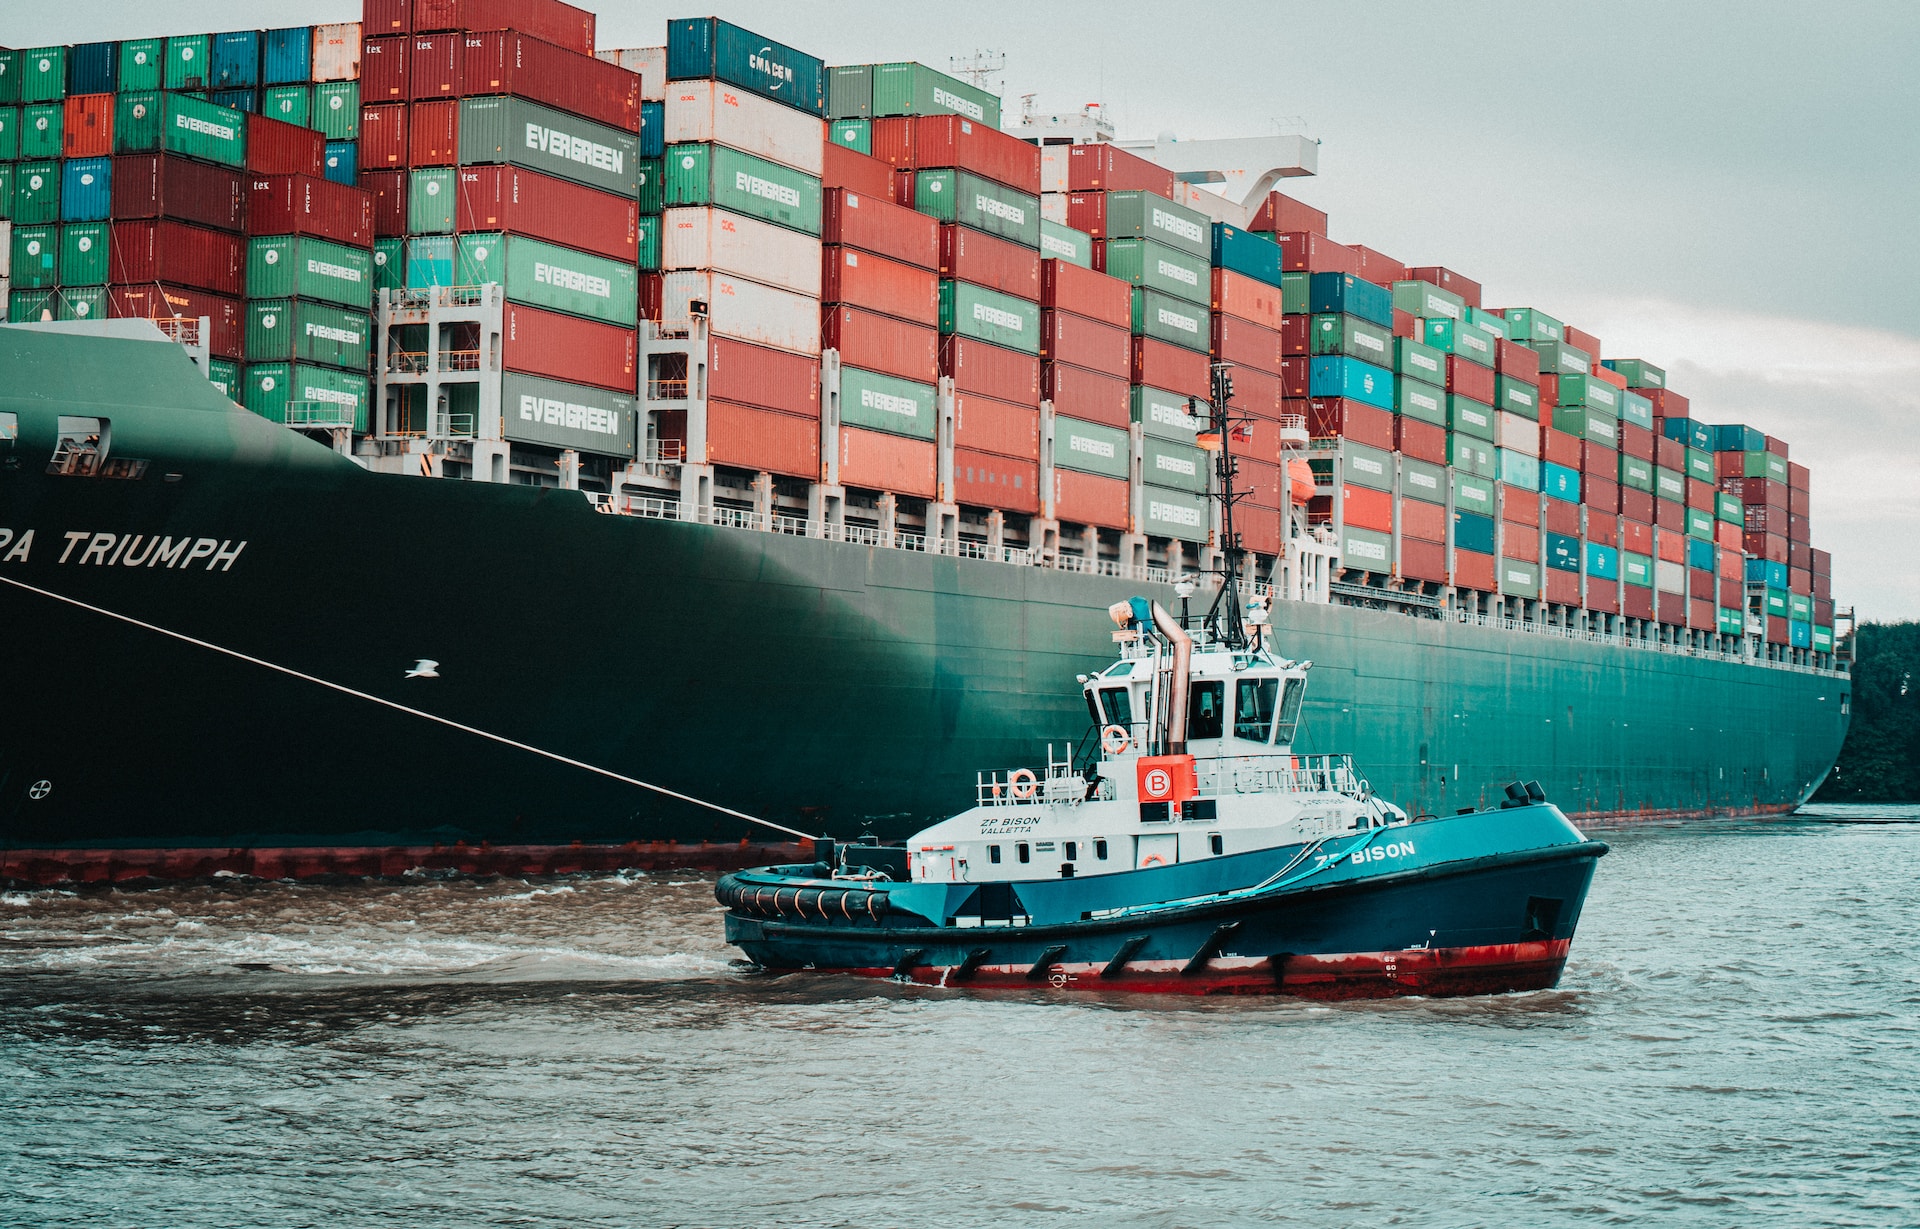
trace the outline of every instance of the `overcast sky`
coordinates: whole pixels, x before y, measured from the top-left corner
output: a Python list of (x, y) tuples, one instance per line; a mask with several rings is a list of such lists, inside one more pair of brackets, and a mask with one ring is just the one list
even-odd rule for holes
[[(741, 0), (719, 14), (834, 63), (915, 59), (938, 68), (979, 48), (1003, 52), (1008, 116), (1028, 92), (1044, 112), (1104, 101), (1124, 138), (1254, 136), (1299, 117), (1321, 144), (1318, 178), (1291, 181), (1292, 194), (1331, 213), (1332, 238), (1369, 245), (1409, 264), (1442, 264), (1487, 284), (1487, 306), (1535, 306), (1602, 337), (1605, 354), (1660, 363), (1706, 421), (1743, 421), (1783, 438), (1813, 471), (1813, 542), (1835, 554), (1835, 597), (1869, 619), (1920, 618), (1920, 134), (1920, 5), (1905, 3), (1563, 3), (1528, 5), (1404, 3), (1060, 3)], [(6, 0), (3, 39), (15, 45), (357, 19), (353, 0), (93, 0), (65, 6)], [(658, 45), (676, 8), (592, 1), (603, 47)]]

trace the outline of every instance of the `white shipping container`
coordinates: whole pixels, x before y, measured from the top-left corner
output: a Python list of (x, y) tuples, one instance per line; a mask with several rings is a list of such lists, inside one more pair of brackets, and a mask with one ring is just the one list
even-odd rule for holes
[(1042, 193), (1070, 193), (1070, 185), (1068, 150), (1072, 147), (1062, 146), (1042, 147), (1041, 154), (1041, 184), (1040, 189)]
[(669, 330), (686, 330), (692, 318), (691, 304), (697, 301), (705, 304), (710, 334), (812, 356), (820, 353), (820, 301), (723, 273), (682, 271), (665, 274), (662, 281), (662, 326)]
[(1655, 560), (1655, 574), (1656, 588), (1661, 592), (1677, 594), (1686, 592), (1685, 566), (1679, 563), (1665, 560)]
[(1499, 410), (1495, 415), (1496, 441), (1497, 447), (1538, 458), (1541, 450), (1541, 437), (1539, 424), (1518, 414)]
[(641, 76), (641, 97), (643, 101), (663, 101), (666, 96), (666, 47), (656, 47), (621, 49), (603, 49), (596, 52), (596, 58), (619, 66)]
[(822, 286), (822, 256), (820, 239), (766, 222), (711, 207), (687, 207), (665, 210), (661, 223), (661, 269), (666, 270), (709, 270), (732, 274), (819, 300)]
[(712, 142), (761, 157), (818, 177), (823, 170), (826, 122), (785, 105), (715, 80), (674, 81), (665, 100), (665, 143)]
[(363, 26), (358, 22), (315, 25), (312, 34), (311, 79), (315, 82), (359, 80)]
[(1062, 192), (1044, 192), (1041, 197), (1041, 216), (1046, 220), (1064, 226), (1068, 225), (1068, 210), (1070, 194)]
[[(11, 238), (12, 222), (0, 219), (0, 279), (10, 279), (11, 271)], [(0, 298), (0, 302), (4, 302), (4, 298)]]

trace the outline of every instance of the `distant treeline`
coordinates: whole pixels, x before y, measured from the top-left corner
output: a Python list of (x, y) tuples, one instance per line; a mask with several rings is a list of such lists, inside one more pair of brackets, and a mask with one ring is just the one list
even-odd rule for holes
[(1889, 624), (1863, 623), (1856, 636), (1850, 729), (1836, 767), (1814, 800), (1824, 802), (1908, 802), (1920, 800), (1920, 621)]

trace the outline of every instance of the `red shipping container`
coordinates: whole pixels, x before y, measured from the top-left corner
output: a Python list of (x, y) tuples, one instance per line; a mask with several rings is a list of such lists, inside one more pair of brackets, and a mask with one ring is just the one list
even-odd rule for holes
[(641, 271), (639, 278), (639, 314), (641, 318), (657, 322), (661, 320), (663, 294), (663, 275), (658, 272)]
[(1403, 541), (1410, 538), (1437, 543), (1444, 543), (1448, 520), (1448, 512), (1443, 505), (1403, 497), (1399, 502), (1397, 511), (1400, 531)]
[(1212, 352), (1215, 358), (1235, 364), (1237, 368), (1249, 368), (1275, 375), (1280, 372), (1283, 359), (1280, 348), (1278, 332), (1229, 315), (1215, 314), (1210, 317), (1212, 329)]
[(252, 174), (279, 175), (288, 174), (323, 175), (325, 168), (325, 135), (314, 129), (288, 123), (265, 116), (249, 116), (246, 134), (247, 169)]
[(817, 358), (715, 337), (709, 343), (707, 382), (708, 396), (731, 403), (818, 419), (820, 414), (821, 361)]
[[(1287, 358), (1283, 363), (1281, 373), (1283, 397), (1288, 400), (1305, 400), (1310, 394), (1311, 361), (1308, 357)], [(1297, 411), (1286, 410), (1283, 404), (1283, 412), (1305, 414), (1304, 408)]]
[(1831, 569), (1831, 552), (1814, 547), (1811, 551), (1811, 569), (1815, 575), (1830, 575)]
[[(1722, 579), (1738, 582), (1742, 581), (1744, 576), (1744, 557), (1740, 547), (1737, 545), (1730, 548), (1721, 548), (1716, 551), (1718, 576)], [(1731, 607), (1740, 603), (1726, 603)]]
[(1629, 618), (1650, 620), (1654, 617), (1653, 592), (1651, 588), (1622, 583), (1621, 590), (1620, 613)]
[(1105, 324), (1068, 312), (1042, 310), (1041, 356), (1044, 360), (1066, 363), (1103, 373), (1118, 373), (1127, 370), (1131, 355), (1130, 336), (1126, 328)]
[(878, 431), (842, 427), (839, 432), (839, 479), (840, 485), (931, 499), (937, 494), (937, 453), (934, 441), (915, 439)]
[(1765, 438), (1767, 452), (1785, 459), (1789, 457), (1788, 445), (1786, 441), (1767, 434)]
[(1311, 316), (1299, 314), (1283, 315), (1279, 335), (1280, 349), (1283, 357), (1306, 356), (1310, 354), (1312, 331)]
[(1654, 502), (1655, 506), (1655, 522), (1661, 529), (1670, 530), (1676, 533), (1684, 533), (1686, 521), (1684, 505), (1677, 501), (1656, 498)]
[(1715, 541), (1717, 545), (1738, 552), (1743, 546), (1743, 526), (1715, 519)]
[(1254, 211), (1247, 229), (1258, 232), (1311, 232), (1325, 235), (1329, 228), (1329, 219), (1326, 213), (1275, 191), (1270, 193)]
[(111, 181), (111, 216), (117, 220), (166, 217), (235, 232), (244, 229), (246, 177), (240, 172), (163, 153), (122, 155), (113, 159)]
[[(1276, 556), (1280, 554), (1283, 540), (1282, 533), (1284, 513), (1277, 509), (1271, 509), (1246, 503), (1234, 511), (1234, 529), (1240, 538), (1243, 549), (1262, 555)], [(1444, 559), (1444, 547), (1440, 554)]]
[(1315, 398), (1308, 401), (1308, 433), (1311, 438), (1342, 437), (1383, 450), (1392, 450), (1394, 441), (1394, 416), (1388, 411), (1345, 398)]
[(958, 115), (942, 115), (875, 119), (871, 121), (871, 147), (873, 156), (902, 169), (958, 167), (1031, 195), (1040, 193), (1040, 152), (1038, 147), (987, 125)]
[(405, 104), (362, 106), (358, 157), (359, 172), (405, 168), (409, 156), (407, 113)]
[(940, 373), (954, 378), (956, 392), (964, 392), (1036, 409), (1040, 399), (1040, 360), (1036, 357), (973, 339), (952, 335), (940, 339)]
[(1282, 381), (1280, 377), (1251, 367), (1240, 367), (1230, 373), (1233, 389), (1230, 408), (1239, 413), (1253, 415), (1268, 419), (1277, 418), (1282, 412)]
[(460, 169), (456, 197), (456, 229), (461, 232), (504, 232), (560, 243), (632, 264), (637, 256), (638, 202), (512, 166), (474, 166)]
[(940, 261), (940, 225), (935, 218), (892, 203), (887, 197), (841, 188), (829, 188), (823, 198), (823, 242), (873, 253), (923, 269), (938, 269)]
[(1579, 534), (1581, 525), (1580, 505), (1553, 498), (1543, 500), (1543, 519), (1545, 528), (1550, 532), (1571, 536)]
[(412, 29), (411, 16), (412, 0), (363, 0), (362, 9), (363, 38), (370, 39), (380, 36), (408, 33)]
[[(597, 59), (589, 52), (572, 50), (521, 31), (516, 20), (514, 29), (483, 30), (470, 27), (462, 37), (456, 90), (463, 96), (506, 94), (524, 98), (628, 132), (640, 132), (641, 79), (637, 73)], [(416, 61), (412, 86), (416, 98), (422, 97), (419, 66)]]
[(954, 503), (1032, 514), (1039, 511), (1038, 491), (1039, 469), (1037, 461), (1027, 461), (955, 448), (953, 458)]
[(461, 87), (462, 35), (454, 32), (431, 34), (417, 32), (408, 43), (407, 95), (413, 100), (457, 99), (463, 92)]
[(823, 268), (822, 301), (829, 303), (844, 303), (919, 323), (936, 324), (939, 318), (939, 279), (933, 271), (851, 248), (836, 245), (823, 248)]
[(1619, 453), (1615, 450), (1583, 439), (1580, 443), (1581, 459), (1579, 467), (1585, 480), (1598, 479), (1617, 480), (1619, 464)]
[(1584, 536), (1588, 541), (1618, 548), (1620, 544), (1620, 522), (1617, 515), (1601, 513), (1591, 508), (1587, 517)]
[(1811, 571), (1810, 566), (1810, 548), (1806, 543), (1793, 540), (1790, 534), (1789, 547), (1789, 567)]
[(1172, 172), (1138, 155), (1108, 143), (1069, 146), (1067, 151), (1068, 173), (1068, 191), (1073, 192), (1146, 191), (1171, 199), (1175, 191), (1175, 178)]
[(1389, 493), (1368, 488), (1346, 485), (1341, 490), (1341, 520), (1346, 525), (1367, 529), (1390, 534), (1393, 528), (1393, 500)]
[(1591, 509), (1606, 516), (1618, 515), (1620, 509), (1620, 489), (1617, 483), (1609, 479), (1583, 475), (1582, 502)]
[(1719, 604), (1730, 609), (1743, 609), (1745, 601), (1744, 581), (1740, 579), (1722, 579), (1717, 582)]
[(1537, 352), (1516, 342), (1499, 339), (1496, 343), (1495, 366), (1496, 372), (1519, 382), (1538, 387), (1540, 383), (1539, 358)]
[(408, 164), (413, 167), (451, 166), (457, 162), (457, 145), (459, 100), (448, 100), (414, 103), (408, 112)]
[(1410, 340), (1418, 340), (1420, 329), (1419, 319), (1410, 312), (1395, 308), (1392, 312), (1392, 328), (1393, 336)]
[(1351, 245), (1358, 258), (1357, 275), (1363, 279), (1384, 288), (1390, 288), (1395, 282), (1406, 279), (1406, 269), (1402, 262), (1363, 245)]
[(1626, 378), (1603, 366), (1596, 360), (1591, 365), (1590, 372), (1596, 378), (1619, 389), (1624, 390), (1628, 388)]
[(1283, 302), (1281, 289), (1256, 279), (1216, 267), (1212, 272), (1211, 308), (1217, 313), (1231, 316), (1263, 328), (1277, 331), (1282, 327)]
[(1361, 263), (1358, 253), (1349, 247), (1335, 243), (1324, 235), (1307, 232), (1280, 232), (1276, 235), (1283, 249), (1283, 268), (1288, 271), (1335, 272), (1360, 275)]
[(1687, 556), (1687, 538), (1684, 532), (1676, 532), (1668, 530), (1663, 526), (1656, 526), (1654, 537), (1656, 558), (1668, 562), (1684, 564)]
[(1257, 460), (1251, 454), (1234, 453), (1238, 467), (1234, 481), (1236, 495), (1244, 495), (1245, 499), (1237, 508), (1252, 506), (1266, 508), (1279, 508), (1284, 494), (1282, 487), (1282, 470), (1278, 464)]
[(820, 422), (816, 419), (715, 400), (709, 397), (706, 463), (755, 471), (762, 471), (816, 481), (820, 472)]
[(1396, 571), (1402, 578), (1445, 583), (1447, 579), (1446, 568), (1446, 548), (1443, 543), (1405, 537), (1404, 530), (1396, 557)]
[(1478, 308), (1482, 307), (1482, 287), (1480, 283), (1443, 267), (1426, 266), (1422, 267), (1409, 267), (1406, 271), (1408, 280), (1425, 281), (1442, 289), (1458, 295), (1471, 307)]
[(1704, 569), (1688, 568), (1687, 573), (1689, 593), (1692, 598), (1705, 600), (1710, 603), (1714, 602), (1716, 595), (1716, 578), (1713, 571)]
[[(509, 302), (504, 307), (502, 368), (633, 394), (637, 390), (636, 331)], [(815, 426), (813, 451), (817, 474), (818, 430)], [(714, 435), (710, 399), (710, 445)]]
[(1447, 447), (1447, 432), (1444, 427), (1401, 416), (1395, 416), (1394, 448), (1407, 456), (1433, 464), (1444, 465), (1448, 464)]
[(1547, 427), (1541, 427), (1541, 451), (1542, 459), (1576, 471), (1581, 468), (1583, 457), (1582, 441), (1579, 437)]
[(1797, 463), (1789, 462), (1788, 467), (1788, 484), (1791, 489), (1798, 492), (1807, 492), (1810, 488), (1810, 471), (1807, 466)]
[(1718, 621), (1716, 605), (1710, 593), (1705, 600), (1696, 597), (1688, 603), (1687, 625), (1690, 630), (1713, 632), (1717, 629)]
[(1037, 408), (1013, 404), (972, 393), (958, 393), (955, 398), (954, 411), (955, 446), (973, 451), (1026, 460), (1037, 460), (1039, 455), (1039, 412)]
[(65, 100), (62, 124), (62, 153), (65, 158), (103, 157), (111, 155), (115, 96), (111, 94), (69, 95)]
[(1003, 239), (954, 224), (940, 225), (940, 273), (942, 277), (987, 287), (1030, 302), (1038, 302), (1040, 297), (1040, 258), (1037, 250), (1027, 249)]
[(1486, 404), (1494, 404), (1496, 397), (1496, 379), (1494, 370), (1452, 354), (1447, 354), (1446, 359), (1446, 387), (1449, 391)]
[(1042, 395), (1052, 402), (1056, 414), (1125, 429), (1130, 425), (1131, 409), (1130, 387), (1124, 375), (1113, 375), (1061, 363), (1045, 363), (1042, 369)]
[(362, 171), (358, 178), (359, 186), (368, 193), (373, 208), (373, 229), (376, 237), (398, 237), (407, 234), (407, 171)]
[(1686, 467), (1686, 446), (1680, 441), (1656, 434), (1654, 440), (1655, 452), (1654, 457), (1657, 466), (1677, 471), (1684, 471)]
[(1056, 468), (1054, 472), (1054, 518), (1062, 522), (1123, 530), (1129, 528), (1129, 485), (1126, 480), (1104, 477)]
[(1651, 494), (1631, 488), (1619, 487), (1619, 505), (1621, 514), (1634, 520), (1651, 524), (1654, 519), (1654, 499)]
[(1833, 621), (1834, 604), (1830, 596), (1823, 596), (1818, 589), (1818, 578), (1815, 578), (1815, 591), (1813, 595), (1813, 622), (1817, 625), (1830, 627)]
[(1042, 260), (1041, 287), (1041, 302), (1044, 307), (1071, 312), (1095, 321), (1126, 329), (1131, 325), (1131, 284), (1097, 271), (1054, 258)]
[(843, 188), (871, 199), (897, 203), (894, 172), (891, 165), (830, 141), (824, 144), (823, 170), (821, 177), (823, 188)]
[(1504, 520), (1501, 524), (1501, 539), (1500, 552), (1505, 558), (1540, 563), (1540, 530), (1534, 526)]
[(1137, 336), (1132, 338), (1131, 382), (1162, 389), (1186, 396), (1211, 399), (1211, 367), (1207, 356), (1193, 351), (1149, 338)]
[(115, 284), (165, 283), (236, 297), (244, 293), (245, 241), (233, 234), (168, 219), (119, 221), (112, 224), (110, 279)]
[(210, 353), (216, 357), (238, 360), (243, 352), (242, 320), (244, 309), (241, 300), (186, 287), (147, 282), (136, 285), (116, 285), (109, 288), (108, 317), (163, 320), (175, 318), (192, 319), (205, 318), (209, 321), (207, 339)]
[(1551, 604), (1578, 606), (1580, 602), (1580, 573), (1548, 567), (1541, 570), (1544, 583), (1544, 599)]
[(1563, 325), (1563, 336), (1566, 343), (1587, 354), (1596, 362), (1601, 358), (1602, 343), (1597, 337), (1571, 325)]
[(1808, 491), (1790, 488), (1788, 494), (1788, 503), (1789, 511), (1797, 517), (1806, 518), (1810, 516), (1810, 496)]
[(1716, 510), (1716, 489), (1714, 484), (1696, 479), (1688, 478), (1687, 483), (1686, 507), (1711, 512)]
[(362, 105), (405, 102), (409, 100), (408, 73), (411, 38), (402, 37), (363, 37), (360, 88)]
[(412, 27), (414, 31), (468, 31), (510, 28), (579, 54), (592, 56), (595, 49), (595, 14), (555, 0), (413, 0)]
[(286, 175), (282, 176), (255, 176), (249, 181), (248, 212), (248, 233), (259, 235), (314, 235), (352, 246), (371, 247), (374, 239), (372, 200), (367, 190), (314, 176)]
[(1635, 391), (1652, 400), (1655, 415), (1659, 417), (1691, 417), (1689, 399), (1683, 395), (1664, 389), (1641, 388)]
[(1455, 549), (1453, 553), (1452, 582), (1456, 587), (1483, 592), (1491, 592), (1495, 586), (1495, 556), (1486, 554)]
[(1618, 425), (1621, 452), (1641, 460), (1654, 461), (1654, 438), (1651, 432), (1644, 428), (1628, 423), (1623, 422)]
[(823, 311), (823, 347), (838, 350), (842, 364), (928, 384), (937, 382), (939, 374), (939, 334), (935, 326), (916, 324), (850, 306), (829, 307)]
[(1585, 608), (1602, 613), (1617, 614), (1620, 610), (1620, 592), (1618, 582), (1587, 576), (1586, 581), (1586, 595), (1584, 601)]

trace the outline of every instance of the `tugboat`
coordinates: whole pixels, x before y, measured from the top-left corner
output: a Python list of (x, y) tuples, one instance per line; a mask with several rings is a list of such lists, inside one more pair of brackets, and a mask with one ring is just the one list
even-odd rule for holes
[[(1045, 768), (979, 774), (975, 806), (896, 845), (819, 843), (820, 861), (728, 873), (716, 885), (729, 941), (763, 969), (830, 971), (951, 986), (1049, 986), (1064, 989), (1204, 994), (1278, 993), (1319, 998), (1462, 995), (1543, 989), (1557, 985), (1604, 842), (1587, 840), (1534, 783), (1512, 783), (1498, 808), (1415, 818), (1373, 793), (1346, 755), (1294, 752), (1311, 662), (1286, 659), (1268, 645), (1265, 604), (1239, 600), (1239, 551), (1228, 547), (1220, 593), (1199, 632), (1141, 597), (1111, 607), (1119, 660), (1080, 682), (1098, 740), (1084, 757), (1048, 748)], [(1234, 543), (1225, 409), (1215, 419), (1225, 542)]]

